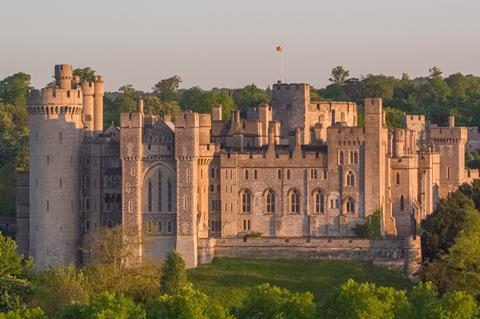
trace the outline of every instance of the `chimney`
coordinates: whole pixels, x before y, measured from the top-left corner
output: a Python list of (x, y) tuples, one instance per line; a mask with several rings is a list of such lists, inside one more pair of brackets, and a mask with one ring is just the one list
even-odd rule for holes
[(143, 114), (144, 110), (144, 108), (143, 99), (139, 99), (137, 103), (137, 112), (138, 112)]

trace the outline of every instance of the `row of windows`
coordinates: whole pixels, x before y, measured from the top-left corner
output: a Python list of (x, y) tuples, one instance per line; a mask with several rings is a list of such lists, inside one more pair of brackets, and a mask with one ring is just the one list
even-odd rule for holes
[(340, 151), (339, 153), (339, 157), (338, 161), (339, 165), (348, 164), (358, 164), (359, 162), (358, 152), (356, 151), (345, 152), (345, 155), (343, 151)]
[[(159, 221), (156, 224), (156, 233), (160, 233), (160, 234), (165, 232), (170, 234), (173, 233), (173, 225), (172, 221), (167, 221), (165, 230), (165, 222)], [(154, 233), (154, 227), (153, 222), (149, 220), (148, 222), (147, 220), (147, 232), (150, 234)]]
[[(157, 210), (161, 213), (163, 210), (163, 196), (164, 188), (162, 174), (160, 171), (157, 176)], [(167, 193), (167, 212), (171, 212), (173, 208), (173, 186), (171, 181), (168, 177), (166, 181), (167, 187), (166, 191)], [(153, 200), (152, 181), (149, 179), (147, 189), (147, 208), (150, 213), (153, 209)]]
[[(295, 189), (291, 189), (288, 194), (289, 208), (290, 213), (300, 213), (301, 201), (301, 197), (299, 191)], [(248, 190), (243, 190), (240, 196), (241, 206), (241, 213), (252, 213), (252, 193)], [(325, 213), (325, 195), (321, 191), (317, 190), (313, 192), (314, 213)], [(269, 188), (265, 193), (265, 211), (268, 213), (276, 213), (276, 195), (274, 191)], [(345, 211), (349, 213), (355, 213), (355, 200), (349, 196), (345, 202)], [(330, 198), (330, 209), (339, 209), (338, 198)]]

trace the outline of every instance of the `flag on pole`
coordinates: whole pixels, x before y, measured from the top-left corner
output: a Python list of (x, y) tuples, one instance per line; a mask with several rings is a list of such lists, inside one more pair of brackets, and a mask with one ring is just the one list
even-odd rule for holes
[(276, 47), (276, 51), (279, 52), (283, 52), (283, 48), (284, 50), (283, 45), (284, 44), (281, 45)]

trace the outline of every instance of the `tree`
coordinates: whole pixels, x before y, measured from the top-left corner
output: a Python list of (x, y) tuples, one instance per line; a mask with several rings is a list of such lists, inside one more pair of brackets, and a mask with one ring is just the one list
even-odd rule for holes
[(434, 212), (421, 222), (422, 234), (421, 238), (422, 244), (422, 252), (424, 259), (432, 260), (437, 258), (448, 250), (453, 244), (459, 232), (466, 227), (467, 219), (467, 211), (474, 209), (474, 205), (472, 201), (461, 192), (458, 191), (450, 194), (439, 202)]
[(337, 66), (333, 68), (331, 72), (331, 76), (329, 79), (329, 81), (333, 83), (333, 84), (342, 85), (347, 79), (349, 75), (349, 71), (344, 69), (342, 66)]
[(171, 251), (167, 256), (162, 269), (163, 273), (162, 273), (160, 285), (163, 292), (167, 294), (173, 294), (177, 292), (188, 284), (187, 274), (186, 269), (185, 263), (182, 257), (175, 251)]
[(6, 312), (7, 313), (0, 313), (0, 319), (48, 319), (40, 308), (35, 308), (31, 309), (24, 309)]
[(76, 303), (66, 306), (60, 315), (60, 319), (108, 319), (112, 318), (119, 319), (146, 319), (146, 312), (141, 306), (134, 303), (132, 299), (126, 297), (121, 294), (102, 293), (102, 294), (92, 296), (89, 304), (80, 304)]
[(428, 282), (426, 283), (420, 283), (413, 288), (409, 296), (411, 304), (410, 312), (408, 318), (415, 319), (447, 319), (451, 318), (460, 319), (470, 319), (477, 318), (478, 312), (478, 307), (475, 300), (472, 296), (462, 292), (448, 292), (440, 297), (432, 283)]
[(177, 92), (179, 87), (182, 82), (182, 80), (178, 75), (174, 75), (170, 77), (162, 80), (154, 85), (153, 89), (153, 93), (163, 102), (172, 102), (178, 100)]
[(397, 109), (389, 107), (385, 107), (384, 110), (386, 114), (387, 127), (391, 130), (393, 130), (397, 128), (402, 128), (403, 126), (403, 112)]
[(253, 83), (240, 89), (233, 89), (231, 96), (235, 104), (241, 112), (246, 113), (248, 109), (252, 107), (256, 107), (263, 103), (270, 103), (271, 97), (266, 91), (259, 88)]
[(165, 102), (160, 100), (157, 96), (143, 96), (144, 104), (144, 113), (159, 116), (161, 117), (168, 116), (172, 117), (174, 119), (177, 114), (180, 113), (180, 107), (176, 101)]
[(226, 312), (224, 308), (214, 303), (204, 294), (194, 288), (189, 284), (180, 289), (175, 293), (171, 295), (163, 295), (149, 305), (147, 319), (161, 319), (165, 318), (174, 319), (187, 319), (191, 318), (200, 319), (234, 319)]
[(94, 81), (95, 73), (97, 72), (89, 67), (84, 67), (86, 68), (77, 68), (73, 70), (73, 76), (79, 76), (80, 78), (80, 83), (85, 81), (89, 82), (93, 82)]
[(261, 319), (266, 318), (301, 319), (316, 318), (316, 311), (313, 296), (310, 292), (303, 293), (291, 292), (289, 290), (281, 288), (264, 283), (252, 289), (240, 307), (235, 314), (236, 318), (241, 319)]
[(393, 99), (394, 93), (396, 82), (395, 78), (391, 76), (386, 76), (382, 74), (378, 75), (369, 74), (362, 80), (361, 85), (361, 96), (364, 98), (376, 97), (380, 97), (386, 100)]
[(381, 229), (381, 218), (382, 212), (380, 209), (376, 209), (372, 214), (368, 216), (365, 224), (358, 225), (353, 229), (357, 236), (364, 238), (368, 238), (373, 240), (382, 238)]
[(33, 292), (33, 288), (31, 282), (27, 280), (23, 279), (16, 278), (11, 276), (4, 276), (0, 278), (0, 312), (6, 312), (13, 311), (26, 308), (27, 304), (30, 302)]
[(89, 298), (89, 292), (87, 279), (83, 272), (84, 271), (78, 271), (72, 266), (60, 267), (36, 275), (34, 281), (35, 291), (33, 299), (35, 304), (43, 309), (48, 316), (54, 316), (66, 306), (72, 303), (87, 303)]
[(192, 88), (187, 90), (182, 91), (180, 98), (180, 105), (183, 110), (191, 110), (195, 112), (204, 113), (211, 113), (212, 107), (213, 105), (217, 104), (222, 106), (222, 114), (224, 119), (227, 120), (231, 118), (231, 111), (235, 108), (235, 104), (232, 98), (229, 94), (228, 90), (224, 89), (213, 89), (210, 91), (205, 91), (197, 87)]
[(460, 231), (449, 249), (431, 264), (427, 264), (425, 272), (425, 279), (433, 282), (439, 289), (443, 293), (450, 291), (464, 291), (474, 295), (480, 295), (480, 270), (477, 265), (480, 265), (480, 216), (479, 212), (473, 209), (467, 210), (465, 219), (466, 225), (464, 229)]
[(0, 231), (0, 277), (9, 276), (21, 278), (24, 278), (29, 275), (31, 271), (33, 266), (33, 262), (31, 258), (26, 258), (22, 255), (17, 253), (17, 246), (14, 240), (8, 237), (3, 236)]
[(350, 278), (346, 283), (339, 287), (328, 301), (324, 309), (327, 318), (362, 319), (367, 318), (372, 319), (395, 318), (408, 318), (409, 304), (405, 291), (396, 289), (389, 287), (378, 287), (372, 283), (358, 283)]

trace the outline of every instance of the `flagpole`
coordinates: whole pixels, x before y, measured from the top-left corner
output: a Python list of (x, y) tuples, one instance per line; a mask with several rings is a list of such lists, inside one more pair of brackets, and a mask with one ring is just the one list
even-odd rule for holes
[(281, 60), (281, 81), (283, 84), (284, 80), (284, 46), (282, 42)]

